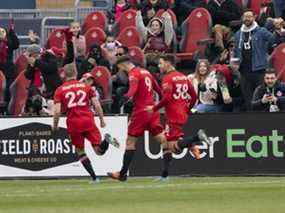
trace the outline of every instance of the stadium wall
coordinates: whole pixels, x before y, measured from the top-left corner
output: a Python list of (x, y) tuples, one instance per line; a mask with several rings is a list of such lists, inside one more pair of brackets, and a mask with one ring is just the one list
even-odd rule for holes
[(36, 7), (36, 1), (34, 0), (11, 0), (7, 1), (1, 0), (0, 3), (0, 8), (3, 9), (35, 9)]
[[(205, 144), (200, 144), (202, 160), (195, 160), (190, 151), (184, 150), (180, 155), (173, 155), (174, 159), (171, 169), (171, 175), (207, 175), (211, 176), (222, 175), (285, 175), (285, 146), (284, 142), (285, 126), (285, 113), (247, 113), (243, 114), (201, 114), (191, 116), (184, 129), (186, 136), (193, 134), (200, 128), (206, 129), (214, 145), (209, 147)], [(41, 177), (45, 178), (62, 177), (87, 176), (85, 171), (75, 158), (74, 148), (70, 145), (68, 136), (66, 132), (65, 119), (61, 119), (60, 130), (55, 135), (51, 135), (50, 126), (53, 118), (44, 118), (0, 118), (0, 178), (22, 177), (31, 178)], [(117, 138), (122, 145), (119, 150), (112, 146), (105, 156), (101, 157), (93, 153), (90, 146), (86, 143), (86, 148), (98, 175), (106, 175), (106, 172), (120, 170), (125, 144), (127, 128), (127, 116), (106, 116), (107, 128), (100, 130), (103, 134), (108, 131)], [(145, 131), (145, 136), (140, 139), (134, 161), (129, 171), (131, 176), (156, 176), (160, 174), (162, 153), (159, 145)]]

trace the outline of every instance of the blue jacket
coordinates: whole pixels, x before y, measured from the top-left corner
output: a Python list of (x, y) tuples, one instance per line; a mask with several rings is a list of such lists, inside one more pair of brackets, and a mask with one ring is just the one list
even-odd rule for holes
[[(274, 43), (274, 37), (272, 33), (270, 32), (265, 28), (258, 26), (251, 32), (252, 40), (252, 72), (266, 69), (268, 65), (268, 59), (267, 61), (268, 53), (268, 47)], [(242, 63), (242, 50), (244, 37), (244, 33), (239, 30), (235, 35), (235, 48), (234, 53), (235, 57), (240, 58), (240, 59)]]

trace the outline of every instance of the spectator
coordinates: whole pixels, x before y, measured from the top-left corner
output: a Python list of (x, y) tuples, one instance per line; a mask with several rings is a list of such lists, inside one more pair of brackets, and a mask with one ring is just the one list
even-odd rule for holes
[(14, 26), (13, 22), (10, 22), (8, 30), (4, 29), (5, 28), (0, 28), (0, 70), (2, 70), (4, 75), (6, 79), (6, 84), (5, 95), (4, 99), (5, 103), (8, 103), (10, 99), (10, 92), (9, 88), (12, 83), (14, 80), (16, 75), (15, 71), (15, 67), (13, 63), (13, 51), (19, 48), (19, 41), (16, 34), (14, 30)]
[(210, 72), (210, 66), (209, 61), (205, 59), (202, 59), (198, 61), (196, 68), (195, 73), (191, 75), (189, 75), (189, 79), (191, 80), (195, 90), (198, 95), (198, 102), (195, 108), (197, 108), (196, 109), (198, 113), (219, 112), (221, 109), (220, 104), (219, 106), (221, 96), (218, 90), (218, 82), (214, 72)]
[(150, 21), (148, 26), (146, 28), (143, 22), (140, 10), (137, 12), (136, 21), (136, 25), (143, 39), (144, 43), (144, 47), (143, 49), (145, 53), (161, 53), (170, 52), (172, 51), (170, 46), (174, 38), (174, 32), (171, 17), (168, 12), (164, 12), (162, 16), (164, 18), (162, 19), (158, 18), (154, 18)]
[(285, 42), (285, 23), (283, 19), (282, 18), (278, 18), (273, 20), (274, 30), (273, 34), (274, 36), (274, 43), (273, 47), (275, 47), (279, 45), (280, 44)]
[(38, 35), (33, 30), (29, 30), (28, 35), (30, 42), (30, 44), (39, 44), (40, 43), (40, 39)]
[(240, 63), (241, 80), (241, 85), (243, 96), (245, 99), (245, 105), (247, 110), (251, 110), (251, 103), (252, 97), (254, 90), (257, 86), (261, 84), (263, 77), (265, 71), (268, 65), (267, 54), (268, 47), (274, 42), (274, 38), (273, 34), (266, 29), (259, 26), (255, 21), (255, 17), (254, 12), (249, 10), (244, 12), (243, 17), (243, 24), (241, 28), (235, 35), (235, 45), (234, 56), (240, 58), (241, 64)]
[(111, 66), (113, 67), (113, 66), (116, 62), (116, 57), (118, 46), (119, 48), (122, 44), (119, 41), (115, 40), (114, 36), (110, 35), (108, 35), (106, 39), (106, 42), (101, 45), (101, 49), (106, 52), (106, 58), (110, 63)]
[(252, 103), (252, 107), (254, 111), (260, 111), (271, 112), (284, 111), (285, 109), (285, 86), (284, 84), (277, 81), (277, 79), (275, 71), (271, 69), (266, 72), (264, 76), (264, 81), (261, 85), (256, 88), (253, 96)]
[(44, 104), (45, 100), (42, 96), (40, 91), (35, 86), (31, 86), (28, 91), (28, 98), (26, 102), (23, 115), (28, 116), (41, 116), (48, 115), (48, 114), (44, 112)]
[(95, 66), (104, 66), (110, 69), (110, 63), (103, 57), (102, 50), (100, 46), (96, 44), (92, 45), (89, 51), (89, 53), (87, 57), (83, 62), (80, 69), (83, 72), (79, 73), (78, 74), (78, 78), (80, 79), (84, 73), (90, 72)]
[(283, 0), (273, 0), (273, 1), (275, 16), (275, 17), (279, 18), (277, 17), (282, 17), (284, 20), (285, 16), (285, 1)]
[(143, 19), (144, 24), (147, 25), (149, 24), (150, 20), (152, 20), (155, 16), (158, 11), (158, 10), (162, 9), (167, 10), (168, 8), (168, 4), (166, 0), (143, 0), (140, 7)]
[(241, 10), (237, 4), (234, 1), (230, 0), (210, 0), (208, 4), (208, 9), (212, 17), (213, 25), (214, 26), (213, 30), (215, 41), (215, 45), (220, 48), (221, 52), (222, 51), (224, 50), (224, 44), (228, 42), (230, 39), (232, 35), (230, 26), (230, 22), (232, 21), (239, 20), (241, 16)]
[(230, 22), (232, 21), (239, 20), (241, 16), (241, 8), (232, 0), (210, 0), (208, 3), (207, 8), (209, 11), (212, 17), (213, 25), (214, 26), (218, 24), (221, 25), (228, 27), (230, 27)]
[(205, 1), (203, 0), (176, 0), (175, 3), (174, 11), (177, 17), (177, 21), (179, 26), (182, 24), (191, 13), (194, 9), (201, 7), (206, 7)]
[(78, 76), (81, 76), (81, 74), (83, 71), (81, 70), (82, 64), (85, 59), (86, 51), (86, 41), (85, 36), (81, 35), (80, 34), (81, 29), (80, 24), (79, 22), (71, 22), (70, 25), (70, 32), (72, 32), (72, 38), (74, 53), (74, 57), (78, 73)]
[(115, 6), (115, 21), (117, 22), (120, 18), (123, 12), (129, 8), (131, 6), (125, 1), (127, 0), (117, 0)]
[[(238, 58), (231, 58), (229, 64), (217, 65), (213, 65), (213, 67), (219, 79), (219, 84), (220, 88), (222, 88), (226, 85), (227, 88), (223, 91), (225, 91), (224, 95), (222, 95), (224, 100), (223, 109), (224, 112), (240, 112), (241, 110), (242, 105), (243, 101), (242, 96), (240, 85), (240, 79), (239, 66), (240, 62)], [(230, 98), (227, 99), (227, 90), (228, 88)]]
[(61, 85), (62, 81), (59, 75), (59, 68), (64, 66), (65, 64), (72, 63), (74, 59), (74, 53), (73, 49), (72, 36), (71, 32), (66, 30), (65, 32), (67, 40), (67, 54), (63, 49), (59, 49), (54, 47), (48, 50), (42, 52), (40, 46), (33, 44), (27, 48), (27, 52), (30, 54), (28, 60), (29, 64), (25, 72), (25, 75), (27, 79), (31, 80), (31, 85), (33, 85), (40, 89), (43, 95), (48, 99), (52, 98), (55, 91), (57, 87)]

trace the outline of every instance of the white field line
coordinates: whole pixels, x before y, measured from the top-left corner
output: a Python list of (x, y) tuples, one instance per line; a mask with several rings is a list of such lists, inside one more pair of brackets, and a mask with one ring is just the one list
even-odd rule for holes
[[(90, 184), (90, 186), (87, 185), (88, 188), (86, 188), (86, 185), (82, 186), (72, 186), (68, 185), (68, 187), (64, 186), (59, 187), (58, 185), (53, 187), (43, 188), (38, 188), (40, 187), (33, 188), (28, 191), (20, 190), (13, 190), (13, 192), (6, 192), (0, 191), (0, 198), (3, 197), (36, 197), (40, 195), (38, 194), (43, 194), (43, 196), (47, 196), (49, 194), (53, 196), (55, 192), (56, 193), (65, 192), (75, 192), (98, 191), (111, 191), (130, 190), (143, 189), (145, 190), (150, 189), (169, 188), (173, 188), (190, 189), (194, 186), (199, 186), (199, 185), (203, 186), (226, 185), (240, 185), (245, 184), (251, 186), (255, 184), (284, 184), (285, 187), (285, 181), (271, 180), (273, 181), (259, 181), (237, 182), (212, 182), (190, 183), (179, 184), (169, 183), (162, 183), (158, 182), (157, 184), (137, 184), (139, 185), (124, 183), (119, 184), (121, 185), (106, 186), (104, 181), (102, 187), (101, 184), (95, 185)], [(267, 187), (265, 185), (260, 187)]]

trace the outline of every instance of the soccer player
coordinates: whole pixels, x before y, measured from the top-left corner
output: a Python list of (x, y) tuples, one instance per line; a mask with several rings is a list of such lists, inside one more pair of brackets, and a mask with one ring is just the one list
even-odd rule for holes
[(58, 130), (58, 124), (61, 113), (61, 111), (66, 111), (67, 117), (66, 123), (67, 125), (67, 130), (69, 135), (78, 155), (78, 159), (86, 170), (90, 175), (95, 183), (99, 181), (92, 167), (91, 163), (84, 150), (84, 138), (88, 139), (92, 145), (95, 152), (99, 155), (103, 155), (107, 150), (112, 140), (116, 140), (106, 133), (104, 140), (101, 142), (101, 135), (95, 123), (93, 114), (90, 108), (90, 104), (93, 104), (99, 116), (100, 122), (100, 127), (103, 128), (106, 126), (103, 116), (103, 112), (100, 104), (96, 97), (94, 90), (92, 90), (90, 86), (77, 80), (76, 79), (77, 74), (74, 63), (70, 64), (67, 64), (64, 68), (66, 78), (66, 82), (57, 89), (54, 96), (54, 102), (53, 131)]
[(158, 104), (153, 107), (147, 107), (147, 110), (151, 112), (155, 112), (164, 106), (165, 110), (166, 119), (165, 132), (168, 144), (167, 148), (163, 150), (163, 167), (161, 176), (161, 180), (167, 179), (169, 172), (169, 167), (172, 157), (172, 152), (176, 153), (181, 152), (183, 148), (189, 148), (195, 157), (196, 159), (200, 159), (200, 151), (195, 142), (204, 141), (209, 143), (209, 140), (204, 131), (205, 130), (199, 130), (197, 134), (192, 137), (185, 138), (181, 140), (184, 134), (182, 129), (183, 125), (187, 122), (189, 114), (190, 109), (194, 106), (197, 100), (197, 96), (195, 91), (191, 83), (185, 75), (177, 71), (174, 66), (175, 57), (172, 55), (164, 55), (159, 57), (159, 67), (161, 72), (165, 74), (162, 80), (162, 84), (163, 98)]
[(160, 123), (160, 117), (159, 112), (148, 113), (145, 109), (148, 106), (154, 106), (154, 89), (161, 96), (161, 91), (158, 84), (154, 79), (150, 72), (142, 68), (137, 67), (133, 64), (128, 56), (122, 56), (118, 58), (117, 63), (118, 70), (124, 71), (128, 74), (129, 84), (129, 89), (127, 93), (124, 97), (127, 100), (132, 99), (134, 105), (132, 114), (129, 122), (128, 129), (128, 134), (126, 142), (126, 148), (123, 159), (123, 165), (120, 172), (107, 173), (112, 178), (121, 181), (127, 181), (127, 173), (135, 152), (136, 148), (136, 143), (139, 137), (143, 135), (145, 130), (149, 130), (156, 140), (163, 146), (167, 145), (165, 137), (163, 132), (163, 128)]

